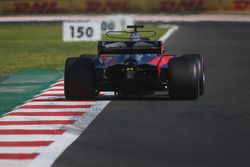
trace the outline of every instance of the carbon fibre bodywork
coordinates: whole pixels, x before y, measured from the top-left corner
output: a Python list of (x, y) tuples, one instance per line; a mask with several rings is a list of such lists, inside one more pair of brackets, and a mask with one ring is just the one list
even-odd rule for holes
[[(101, 55), (95, 58), (96, 80), (96, 89), (99, 91), (105, 91), (126, 92), (130, 92), (130, 94), (134, 93), (138, 94), (138, 92), (145, 92), (160, 91), (165, 90), (168, 82), (168, 63), (173, 56), (168, 56), (152, 54), (122, 54), (118, 56), (116, 55)], [(142, 61), (136, 60), (135, 57), (139, 55), (145, 59)], [(122, 56), (123, 60), (119, 60)], [(128, 56), (128, 58), (124, 57)]]

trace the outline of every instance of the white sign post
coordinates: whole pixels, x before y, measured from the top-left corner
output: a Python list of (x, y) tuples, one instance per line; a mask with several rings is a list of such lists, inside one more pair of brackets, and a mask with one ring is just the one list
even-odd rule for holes
[(63, 22), (63, 40), (64, 42), (81, 41), (96, 41), (101, 40), (102, 31), (101, 30), (101, 23), (99, 22), (91, 22), (93, 21), (85, 22), (79, 22), (65, 21), (67, 22)]
[(103, 20), (101, 22), (101, 26), (102, 32), (106, 33), (108, 31), (120, 31), (125, 29), (127, 25), (132, 25), (134, 24), (134, 20), (132, 16), (121, 15), (117, 15), (115, 16), (111, 16), (107, 17)]

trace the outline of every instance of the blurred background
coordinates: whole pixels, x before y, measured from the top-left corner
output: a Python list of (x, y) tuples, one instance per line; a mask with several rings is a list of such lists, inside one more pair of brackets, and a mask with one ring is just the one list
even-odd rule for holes
[[(79, 55), (83, 53), (89, 53), (96, 54), (96, 42), (90, 41), (66, 42), (62, 40), (63, 30), (62, 21), (96, 21), (105, 20), (104, 16), (109, 16), (109, 20), (116, 14), (124, 14), (130, 16), (130, 24), (136, 22), (146, 22), (146, 30), (154, 29), (158, 32), (158, 37), (164, 33), (164, 29), (157, 27), (152, 27), (152, 23), (165, 23), (169, 21), (175, 21), (175, 19), (183, 19), (184, 14), (186, 16), (190, 15), (194, 16), (202, 14), (210, 15), (215, 14), (248, 14), (250, 11), (250, 0), (153, 0), (89, 0), (0, 0), (0, 72), (4, 77), (4, 73), (11, 73), (20, 71), (29, 68), (36, 69), (63, 70), (66, 57), (74, 55)], [(102, 37), (105, 37), (103, 33)]]
[[(154, 30), (157, 34), (152, 40), (157, 40), (176, 24), (179, 28), (164, 45), (170, 54), (199, 53), (204, 56), (206, 64), (206, 94), (197, 101), (160, 101), (156, 100), (148, 101), (114, 101), (93, 126), (76, 146), (67, 155), (58, 166), (72, 166), (72, 163), (79, 163), (79, 166), (90, 166), (92, 162), (105, 166), (104, 161), (115, 166), (123, 165), (128, 166), (217, 166), (222, 167), (249, 166), (250, 134), (249, 98), (250, 92), (249, 60), (250, 18), (250, 0), (0, 0), (0, 116), (7, 113), (17, 106), (30, 99), (64, 76), (64, 64), (67, 57), (76, 56), (83, 54), (97, 54), (97, 40), (108, 40), (105, 34), (108, 30), (114, 30), (115, 25), (121, 24), (125, 30), (126, 24), (141, 23), (145, 25), (145, 30)], [(1, 151), (9, 151), (7, 147)], [(11, 166), (3, 165), (0, 160), (0, 166)], [(64, 159), (70, 161), (65, 163)], [(20, 148), (21, 151), (26, 149)]]
[(0, 15), (15, 15), (38, 14), (97, 14), (132, 13), (137, 13), (144, 14), (148, 13), (155, 14), (172, 14), (207, 13), (246, 13), (250, 12), (250, 4), (249, 0), (153, 0), (112, 0), (0, 0)]

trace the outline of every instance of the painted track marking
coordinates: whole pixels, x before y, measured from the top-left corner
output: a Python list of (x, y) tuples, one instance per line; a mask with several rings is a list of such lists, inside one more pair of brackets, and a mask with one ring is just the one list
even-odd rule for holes
[(166, 25), (168, 26), (164, 25), (162, 26), (170, 29), (158, 40), (161, 41), (166, 42), (167, 39), (179, 29), (179, 26), (175, 25)]
[(65, 125), (69, 124), (72, 124), (76, 121), (72, 120), (44, 120), (46, 121), (42, 120), (44, 121), (1, 121), (0, 124), (0, 129), (2, 126), (21, 125), (47, 125), (54, 124), (52, 125), (58, 124)]
[(14, 142), (10, 141), (3, 141), (1, 142), (0, 143), (0, 147), (35, 147), (48, 146), (52, 143), (54, 142), (52, 141), (27, 141), (29, 142), (25, 141), (21, 142), (17, 141)]
[(31, 154), (25, 153), (17, 153), (19, 154), (15, 153), (17, 154), (9, 153), (0, 153), (0, 159), (13, 159), (20, 160), (33, 159), (37, 157), (38, 155), (38, 153), (29, 153)]
[(80, 116), (84, 114), (84, 112), (13, 112), (9, 114), (7, 115), (9, 116)]
[(65, 81), (61, 80), (54, 84), (43, 92), (12, 111), (1, 118), (0, 119), (0, 166), (33, 166), (38, 167), (51, 166), (54, 161), (84, 130), (109, 102), (110, 101), (67, 101), (65, 98), (63, 89)]

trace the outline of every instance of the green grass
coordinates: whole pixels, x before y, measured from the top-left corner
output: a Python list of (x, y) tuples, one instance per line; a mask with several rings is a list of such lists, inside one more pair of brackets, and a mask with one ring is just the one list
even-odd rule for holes
[[(87, 53), (96, 54), (97, 50), (97, 42), (78, 42), (66, 43), (62, 41), (62, 28), (61, 24), (57, 23), (44, 23), (32, 24), (28, 24), (0, 24), (0, 73), (12, 73), (20, 71), (28, 68), (35, 69), (58, 70), (60, 71), (63, 70), (64, 66), (65, 59), (70, 56), (76, 56)], [(155, 25), (146, 25), (144, 30), (153, 30), (157, 32), (157, 36), (150, 39), (157, 39), (166, 32), (166, 28), (161, 28)], [(103, 40), (108, 40), (104, 35)]]

